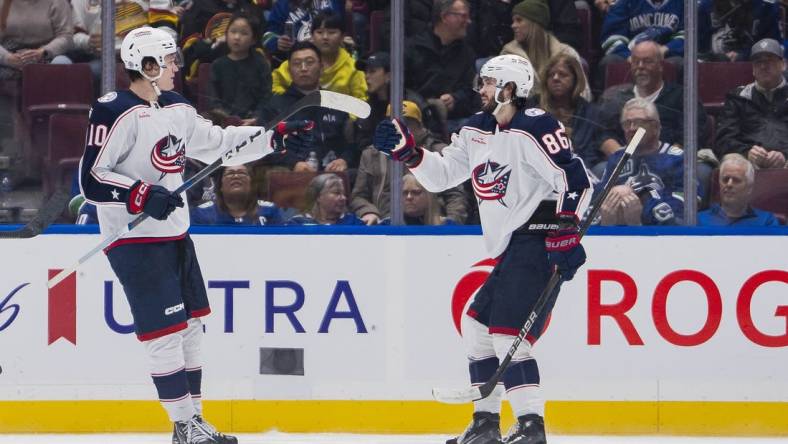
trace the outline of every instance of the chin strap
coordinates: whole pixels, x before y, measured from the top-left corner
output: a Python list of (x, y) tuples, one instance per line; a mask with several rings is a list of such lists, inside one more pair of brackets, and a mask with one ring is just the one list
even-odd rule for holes
[(157, 81), (163, 74), (163, 70), (161, 69), (160, 68), (159, 75), (155, 77), (150, 77), (147, 75), (142, 71), (138, 71), (144, 78), (150, 82), (158, 98), (161, 94), (161, 91), (158, 86)]
[(505, 101), (502, 101), (499, 99), (502, 95), (503, 89), (496, 87), (495, 97), (495, 101), (497, 104), (496, 108), (494, 109), (492, 113), (494, 116), (498, 116), (502, 109), (507, 105), (511, 103), (511, 98)]

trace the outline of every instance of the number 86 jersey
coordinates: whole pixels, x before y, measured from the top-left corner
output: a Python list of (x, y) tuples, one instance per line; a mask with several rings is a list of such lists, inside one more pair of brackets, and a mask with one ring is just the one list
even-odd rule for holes
[(431, 192), (438, 192), (458, 185), (470, 177), (479, 210), (485, 244), (490, 255), (495, 258), (504, 251), (513, 232), (528, 221), (543, 201), (555, 201), (557, 214), (572, 214), (579, 220), (590, 203), (592, 192), (591, 184), (582, 160), (573, 154), (571, 143), (562, 124), (551, 115), (537, 107), (517, 111), (508, 127), (500, 127), (492, 114), (481, 112), (471, 117), (453, 138), (452, 143), (439, 153), (424, 151), (422, 161), (410, 169), (423, 186)]

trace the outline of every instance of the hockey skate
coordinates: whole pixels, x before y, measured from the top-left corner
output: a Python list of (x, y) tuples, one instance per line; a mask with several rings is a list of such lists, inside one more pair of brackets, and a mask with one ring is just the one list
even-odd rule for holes
[(499, 414), (487, 412), (474, 412), (472, 421), (465, 431), (458, 437), (447, 440), (445, 444), (502, 444), (500, 430), (500, 418)]
[(546, 439), (545, 434), (543, 417), (536, 414), (528, 414), (519, 417), (517, 422), (513, 427), (514, 430), (502, 441), (507, 444), (546, 444)]
[(223, 434), (219, 432), (199, 415), (195, 415), (190, 421), (179, 421), (174, 423), (172, 443), (175, 444), (237, 444), (238, 442), (236, 437)]

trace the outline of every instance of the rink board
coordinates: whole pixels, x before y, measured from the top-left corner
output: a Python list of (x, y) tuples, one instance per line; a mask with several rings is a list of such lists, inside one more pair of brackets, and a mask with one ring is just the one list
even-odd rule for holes
[[(430, 401), (431, 387), (464, 387), (467, 383), (466, 361), (454, 317), (490, 271), (479, 236), (194, 235), (213, 311), (206, 321), (203, 397), (212, 420), (226, 429), (249, 433), (272, 429), (297, 432), (449, 433), (464, 427), (470, 406), (449, 406)], [(547, 331), (536, 347), (550, 430), (557, 433), (649, 433), (727, 435), (788, 435), (788, 238), (784, 236), (591, 236), (584, 241), (590, 260), (573, 281), (564, 285)], [(95, 235), (48, 235), (28, 240), (2, 240), (0, 292), (0, 433), (35, 431), (142, 431), (167, 429), (167, 419), (155, 402), (142, 347), (130, 331), (131, 317), (122, 292), (105, 258), (96, 256), (54, 292), (46, 291), (47, 270), (66, 266), (100, 239)], [(270, 349), (297, 350), (271, 357)]]

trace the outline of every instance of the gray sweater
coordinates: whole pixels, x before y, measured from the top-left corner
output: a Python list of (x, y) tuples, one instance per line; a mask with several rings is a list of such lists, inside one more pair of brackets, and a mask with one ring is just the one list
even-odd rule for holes
[(8, 55), (20, 49), (37, 49), (43, 47), (51, 57), (63, 54), (72, 47), (73, 28), (71, 10), (68, 0), (0, 0), (0, 10), (4, 2), (12, 1), (5, 29), (0, 31), (0, 64), (5, 64), (5, 60)]

